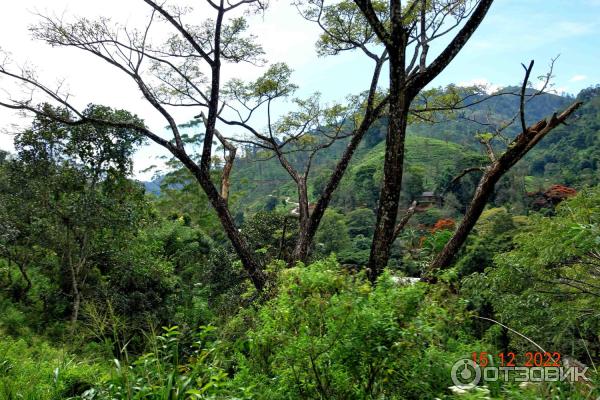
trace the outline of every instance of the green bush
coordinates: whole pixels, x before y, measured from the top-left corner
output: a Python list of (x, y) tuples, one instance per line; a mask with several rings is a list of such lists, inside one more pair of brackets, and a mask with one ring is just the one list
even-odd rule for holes
[(437, 393), (444, 393), (451, 384), (450, 371), (452, 364), (477, 346), (465, 331), (463, 310), (458, 306), (454, 315), (439, 306), (435, 296), (426, 296), (427, 286), (423, 284), (404, 286), (396, 284), (388, 273), (384, 274), (374, 288), (362, 274), (353, 275), (343, 271), (332, 257), (307, 267), (300, 267), (282, 271), (277, 295), (257, 311), (252, 322), (248, 323), (248, 314), (244, 314), (245, 324), (253, 326), (237, 343), (238, 371), (232, 383), (233, 387), (244, 387), (258, 399), (301, 399), (432, 398)]
[(103, 369), (99, 366), (89, 362), (77, 361), (75, 356), (62, 349), (55, 348), (42, 341), (30, 337), (30, 343), (23, 339), (17, 340), (5, 337), (0, 340), (0, 398), (4, 400), (20, 399), (43, 400), (60, 400), (72, 397), (80, 394), (91, 387), (103, 373)]

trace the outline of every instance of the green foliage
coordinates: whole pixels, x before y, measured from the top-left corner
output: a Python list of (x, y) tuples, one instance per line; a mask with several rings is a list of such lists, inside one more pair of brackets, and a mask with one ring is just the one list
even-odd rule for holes
[[(91, 301), (100, 300), (103, 292), (113, 293), (116, 288), (104, 291), (105, 278), (123, 266), (127, 251), (137, 231), (151, 216), (141, 187), (125, 178), (131, 167), (130, 157), (134, 146), (140, 142), (139, 134), (126, 129), (112, 129), (91, 124), (70, 125), (51, 122), (41, 117), (34, 121), (33, 128), (16, 137), (17, 157), (3, 164), (0, 195), (7, 230), (2, 239), (2, 256), (6, 258), (14, 300), (22, 303), (21, 307), (39, 314), (40, 320), (31, 321), (32, 325), (41, 323), (45, 320), (59, 320), (69, 316), (74, 327), (79, 315), (82, 299)], [(91, 118), (106, 118), (121, 121), (135, 119), (127, 113), (91, 105), (85, 112)], [(12, 277), (15, 266), (21, 275), (16, 282)], [(57, 113), (66, 113), (61, 110), (53, 110)], [(30, 291), (34, 300), (28, 298)]]
[(371, 242), (371, 238), (359, 234), (351, 239), (350, 246), (343, 250), (338, 253), (337, 256), (341, 263), (348, 264), (356, 266), (363, 266), (367, 265), (368, 260), (370, 253)]
[[(543, 217), (528, 210), (525, 191), (537, 190), (546, 178), (567, 184), (598, 183), (598, 88), (580, 93), (585, 102), (578, 119), (554, 132), (502, 181), (453, 268), (440, 275), (438, 285), (406, 284), (388, 271), (372, 286), (361, 271), (369, 257), (384, 156), (385, 116), (371, 126), (316, 233), (312, 265), (288, 266), (298, 229), (298, 220), (290, 214), (296, 193), (288, 175), (256, 146), (242, 146), (233, 171), (230, 205), (246, 241), (271, 278), (267, 292), (259, 296), (250, 286), (202, 189), (179, 161), (169, 160), (170, 173), (162, 177), (156, 195), (145, 196), (139, 185), (129, 179), (132, 152), (143, 141), (133, 126), (143, 127), (141, 119), (124, 111), (90, 105), (84, 115), (92, 119), (110, 119), (129, 127), (116, 129), (100, 124), (61, 124), (40, 117), (16, 141), (17, 155), (0, 154), (0, 399), (182, 399), (201, 398), (288, 399), (306, 398), (357, 399), (451, 398), (451, 364), (475, 351), (532, 351), (529, 340), (471, 316), (495, 318), (547, 348), (590, 364), (598, 362), (599, 302), (600, 188), (586, 189), (560, 205), (553, 216)], [(450, 183), (462, 169), (488, 162), (473, 146), (474, 126), (452, 118), (434, 125), (413, 122), (409, 130), (401, 198), (404, 206), (427, 189), (444, 195), (444, 207), (421, 208), (393, 246), (390, 267), (416, 277), (450, 238), (450, 230), (428, 229), (442, 218), (457, 218), (470, 198), (480, 174), (468, 174), (456, 186)], [(295, 139), (288, 158), (295, 167), (308, 161), (303, 151), (321, 143), (323, 133), (342, 132), (361, 120), (354, 113), (364, 107), (364, 95), (352, 96), (350, 108), (336, 104), (323, 109), (318, 96), (293, 100), (298, 108), (275, 123), (275, 132), (285, 138), (311, 120), (307, 133)], [(235, 79), (225, 85), (228, 99), (256, 104), (295, 93), (289, 66), (276, 63), (250, 84)], [(512, 385), (490, 384), (459, 396), (463, 398), (574, 399), (596, 396), (597, 376), (591, 388), (562, 384), (546, 384), (524, 389)], [(354, 3), (342, 2), (325, 8), (322, 21), (336, 34), (369, 46), (379, 44)], [(234, 18), (224, 25), (225, 59), (236, 62), (260, 56), (243, 18)], [(311, 203), (321, 193), (348, 138), (333, 143), (313, 158), (308, 190)], [(481, 100), (480, 88), (449, 87), (423, 91), (421, 101), (440, 108), (459, 103), (464, 93)], [(517, 105), (515, 96), (502, 96), (465, 111), (465, 117), (480, 117), (489, 110), (492, 119), (508, 119)], [(527, 104), (532, 119), (540, 119), (573, 99), (545, 94)], [(348, 43), (323, 36), (318, 48), (323, 55), (348, 50)], [(203, 137), (197, 120), (182, 127), (186, 144), (196, 144)], [(45, 107), (45, 112), (68, 119), (72, 117), (65, 109)], [(386, 4), (374, 2), (375, 13), (386, 23)], [(220, 160), (216, 157), (212, 179), (218, 183)], [(213, 21), (202, 27), (189, 27), (201, 37)], [(202, 73), (188, 64), (188, 71), (201, 82)], [(420, 114), (429, 119), (447, 118), (451, 114)], [(479, 132), (478, 138), (496, 144), (489, 134)], [(153, 327), (177, 324), (156, 334)], [(172, 37), (170, 44), (175, 49), (183, 43)], [(39, 335), (57, 342), (51, 347)]]
[(441, 251), (452, 236), (453, 232), (449, 230), (440, 230), (433, 233), (429, 236), (427, 236), (423, 244), (423, 248), (430, 254), (438, 253)]
[(189, 225), (200, 226), (204, 231), (213, 236), (222, 233), (216, 214), (210, 205), (207, 196), (199, 186), (196, 180), (187, 169), (183, 168), (179, 162), (171, 159), (169, 163), (174, 169), (160, 179), (159, 191), (161, 196), (153, 200), (157, 210), (163, 217), (176, 220), (180, 218)]
[[(485, 270), (485, 274), (475, 274), (465, 279), (464, 284), (465, 292), (472, 300), (474, 306), (480, 308), (490, 304), (499, 320), (508, 322), (511, 326), (547, 348), (588, 361), (589, 355), (598, 349), (598, 342), (595, 336), (600, 328), (600, 323), (594, 310), (599, 307), (597, 289), (599, 285), (597, 269), (598, 263), (597, 254), (600, 243), (600, 190), (596, 188), (585, 190), (576, 197), (559, 204), (556, 216), (551, 217), (531, 216), (525, 230), (514, 237), (514, 249), (494, 257), (494, 266)], [(515, 346), (527, 345), (520, 338), (514, 338)]]
[(428, 208), (425, 212), (418, 214), (415, 219), (421, 224), (428, 226), (432, 226), (439, 220), (444, 216), (441, 210), (437, 208)]
[(342, 270), (332, 258), (308, 266), (281, 271), (278, 294), (258, 311), (253, 326), (238, 345), (242, 350), (238, 355), (239, 369), (233, 381), (234, 385), (250, 386), (255, 397), (260, 399), (335, 398), (429, 398), (444, 392), (449, 385), (449, 369), (453, 361), (464, 348), (465, 331), (458, 329), (465, 321), (459, 306), (454, 315), (442, 309), (434, 297), (427, 297), (425, 285), (404, 286), (396, 284), (387, 272), (381, 277), (376, 287), (372, 287), (362, 274), (352, 275)]
[(100, 365), (95, 365), (80, 358), (64, 350), (53, 347), (44, 341), (36, 338), (28, 338), (29, 342), (24, 339), (11, 339), (3, 334), (0, 340), (0, 398), (8, 400), (24, 399), (29, 400), (61, 400), (75, 396), (92, 387), (106, 370)]
[[(64, 163), (75, 164), (86, 169), (89, 174), (125, 174), (131, 172), (131, 157), (136, 147), (143, 143), (143, 138), (139, 132), (130, 128), (115, 128), (104, 125), (91, 123), (72, 125), (63, 124), (43, 116), (37, 116), (30, 129), (18, 134), (15, 139), (15, 147), (21, 159), (26, 162), (49, 163), (59, 164)], [(143, 122), (135, 116), (123, 110), (114, 110), (108, 107), (97, 105), (89, 105), (83, 112), (84, 117), (92, 119), (107, 120), (118, 123), (126, 123), (135, 126), (143, 126)], [(50, 115), (58, 115), (67, 120), (72, 117), (66, 110), (59, 108), (53, 108), (49, 105), (44, 105), (44, 111)]]
[[(321, 35), (316, 45), (319, 55), (335, 55), (343, 51), (356, 48), (360, 45), (366, 46), (370, 44), (377, 43), (378, 39), (362, 13), (356, 4), (351, 1), (342, 1), (333, 5), (325, 6), (322, 11), (312, 2), (307, 2), (308, 6), (304, 11), (306, 16), (312, 19), (316, 19), (320, 17), (321, 22), (327, 31)], [(385, 20), (390, 17), (386, 13), (387, 8), (384, 2), (376, 1), (371, 4), (380, 19)]]
[(181, 339), (182, 333), (177, 326), (168, 328), (162, 327), (162, 334), (149, 338), (149, 352), (137, 357), (133, 362), (129, 363), (125, 360), (114, 360), (114, 367), (108, 379), (99, 386), (86, 390), (78, 399), (84, 400), (125, 399), (130, 400), (141, 399), (174, 400), (202, 399), (213, 398), (228, 376), (220, 366), (215, 354), (215, 342), (213, 336), (213, 327), (201, 327), (195, 334), (187, 354), (183, 353), (184, 349), (181, 345)]
[(276, 212), (266, 212), (262, 211), (255, 214), (251, 217), (245, 220), (241, 228), (244, 235), (263, 263), (267, 264), (273, 260), (278, 259), (287, 259), (291, 253), (297, 236), (298, 224), (297, 219), (289, 215)]
[(475, 228), (477, 234), (467, 243), (461, 257), (456, 264), (456, 268), (460, 277), (468, 275), (475, 272), (482, 272), (488, 267), (492, 266), (494, 257), (497, 254), (509, 250), (512, 245), (512, 235), (516, 227), (511, 216), (505, 208), (491, 208), (483, 212)]
[(599, 184), (597, 170), (600, 165), (598, 138), (600, 134), (600, 99), (597, 88), (584, 89), (577, 97), (585, 103), (579, 110), (577, 118), (568, 126), (559, 127), (532, 151), (530, 169), (531, 174), (551, 182), (560, 182), (570, 186), (587, 184), (592, 185)]
[(328, 255), (333, 252), (338, 252), (347, 247), (349, 243), (348, 229), (346, 224), (346, 220), (345, 216), (333, 210), (327, 210), (323, 218), (315, 237), (315, 245), (319, 251), (326, 255)]
[(346, 215), (348, 230), (349, 235), (353, 237), (358, 235), (362, 235), (366, 237), (371, 237), (373, 233), (376, 219), (375, 213), (371, 209), (363, 208), (357, 208)]

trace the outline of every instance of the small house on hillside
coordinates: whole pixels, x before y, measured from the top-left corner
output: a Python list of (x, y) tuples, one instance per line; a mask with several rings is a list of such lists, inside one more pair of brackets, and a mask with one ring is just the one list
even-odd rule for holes
[(439, 195), (432, 191), (423, 192), (416, 200), (419, 206), (422, 207), (434, 206), (441, 207), (443, 204), (443, 198)]

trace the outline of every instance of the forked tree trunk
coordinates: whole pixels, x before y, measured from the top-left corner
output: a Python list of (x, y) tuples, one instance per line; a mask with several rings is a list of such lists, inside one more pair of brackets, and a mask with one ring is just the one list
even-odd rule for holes
[[(318, 229), (323, 216), (328, 207), (334, 193), (341, 181), (355, 152), (367, 131), (372, 124), (379, 116), (387, 101), (378, 104), (372, 112), (367, 113), (361, 124), (352, 137), (349, 143), (333, 171), (321, 195), (310, 213), (305, 227), (300, 229), (298, 238), (292, 254), (292, 262), (299, 261), (305, 262), (308, 258), (310, 246)], [(380, 67), (379, 65), (375, 77), (378, 77)], [(375, 83), (377, 78), (374, 78)]]
[[(430, 65), (426, 66), (428, 43), (425, 41), (418, 72), (411, 71), (407, 76), (405, 54), (408, 44), (407, 31), (403, 25), (405, 21), (402, 15), (402, 2), (398, 0), (390, 0), (389, 37), (382, 38), (389, 52), (390, 97), (389, 112), (389, 124), (386, 139), (386, 149), (384, 165), (384, 180), (380, 194), (377, 219), (367, 271), (370, 280), (374, 282), (386, 266), (390, 255), (390, 250), (394, 237), (394, 231), (399, 203), (403, 169), (405, 140), (407, 120), (410, 104), (417, 94), (445, 69), (464, 46), (478, 27), (494, 0), (480, 0), (467, 21), (458, 33)], [(364, 0), (354, 0), (374, 29), (378, 27), (377, 19)], [(428, 2), (420, 2), (422, 8), (427, 6)], [(421, 19), (427, 14), (421, 9)]]
[(307, 261), (310, 246), (318, 229), (322, 218), (332, 198), (333, 194), (339, 185), (357, 148), (368, 130), (374, 122), (382, 113), (389, 100), (389, 96), (385, 99), (376, 104), (375, 103), (377, 88), (381, 71), (384, 64), (384, 59), (380, 58), (376, 64), (369, 90), (369, 95), (366, 102), (366, 111), (363, 120), (356, 129), (344, 151), (340, 159), (337, 163), (322, 193), (316, 202), (310, 214), (306, 225), (304, 229), (300, 228), (299, 236), (292, 254), (292, 262), (297, 261)]
[[(32, 287), (32, 282), (27, 273), (25, 266), (19, 262), (15, 262), (21, 274), (21, 275), (26, 282), (26, 287), (22, 289), (22, 294), (25, 298)], [(9, 260), (9, 269), (10, 267), (10, 258)]]

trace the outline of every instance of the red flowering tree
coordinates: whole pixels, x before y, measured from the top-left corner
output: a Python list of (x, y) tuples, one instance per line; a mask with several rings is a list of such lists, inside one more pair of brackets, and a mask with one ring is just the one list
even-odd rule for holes
[(452, 219), (439, 219), (430, 230), (433, 233), (435, 233), (442, 230), (454, 230), (455, 228), (455, 221)]
[(539, 210), (545, 208), (554, 208), (558, 204), (564, 200), (571, 197), (575, 196), (578, 192), (574, 189), (563, 185), (555, 184), (550, 187), (546, 190), (542, 192), (538, 192), (530, 193), (529, 196), (533, 198), (532, 204), (533, 210)]

